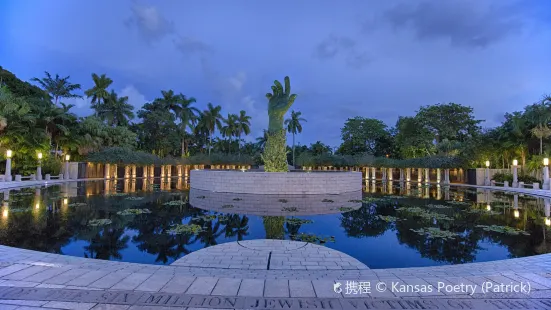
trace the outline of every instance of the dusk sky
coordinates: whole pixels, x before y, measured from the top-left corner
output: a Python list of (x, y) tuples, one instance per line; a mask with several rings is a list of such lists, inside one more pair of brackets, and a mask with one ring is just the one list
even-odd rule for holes
[[(434, 0), (387, 1), (379, 0), (337, 1), (317, 0), (281, 1), (168, 1), (97, 0), (91, 1), (55, 0), (44, 1), (4, 0), (0, 2), (0, 65), (25, 80), (43, 76), (45, 71), (63, 76), (70, 75), (72, 83), (80, 83), (85, 90), (92, 86), (91, 73), (106, 74), (114, 80), (113, 89), (128, 99), (137, 109), (160, 95), (160, 90), (171, 89), (196, 98), (201, 109), (209, 102), (222, 106), (225, 115), (245, 110), (252, 116), (252, 138), (259, 136), (268, 123), (266, 94), (274, 80), (290, 75), (293, 90), (298, 96), (292, 109), (300, 111), (308, 121), (297, 141), (305, 145), (320, 140), (334, 147), (340, 143), (340, 130), (346, 119), (358, 116), (380, 119), (393, 127), (399, 115), (410, 116), (422, 105), (453, 102), (474, 107), (477, 118), (486, 120), (484, 126), (498, 126), (505, 112), (518, 110), (540, 99), (544, 93), (551, 93), (551, 0)], [(73, 111), (82, 117), (91, 114), (88, 99), (67, 99), (63, 102), (77, 104)]]

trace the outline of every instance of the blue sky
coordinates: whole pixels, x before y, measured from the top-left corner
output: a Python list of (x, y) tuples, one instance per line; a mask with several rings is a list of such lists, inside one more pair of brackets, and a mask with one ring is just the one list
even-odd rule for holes
[[(268, 2), (248, 0), (218, 1), (137, 0), (53, 1), (5, 0), (0, 2), (0, 65), (26, 80), (43, 76), (43, 71), (70, 77), (86, 89), (92, 86), (91, 73), (105, 73), (114, 80), (113, 87), (119, 94), (128, 96), (136, 108), (160, 95), (160, 90), (172, 89), (197, 98), (200, 109), (210, 102), (221, 105), (225, 113), (245, 110), (252, 115), (253, 136), (258, 136), (267, 125), (266, 93), (274, 80), (289, 75), (298, 97), (292, 109), (301, 111), (308, 121), (296, 141), (306, 144), (321, 140), (333, 146), (339, 145), (340, 129), (347, 118), (358, 116), (377, 118), (392, 126), (400, 115), (413, 115), (419, 106), (444, 102), (454, 102), (474, 107), (477, 118), (486, 120), (485, 127), (498, 125), (504, 112), (518, 110), (536, 101), (545, 93), (551, 93), (551, 2), (544, 0), (396, 0), (390, 1), (368, 0), (346, 1), (313, 0)], [(74, 112), (82, 116), (90, 113), (88, 100), (66, 100), (77, 105)]]

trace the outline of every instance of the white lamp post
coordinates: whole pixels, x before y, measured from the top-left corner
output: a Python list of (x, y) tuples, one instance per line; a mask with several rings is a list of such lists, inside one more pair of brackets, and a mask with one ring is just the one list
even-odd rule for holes
[(7, 181), (12, 181), (11, 170), (11, 159), (13, 155), (13, 154), (12, 150), (7, 150), (6, 152), (6, 156), (7, 160), (6, 160), (5, 179)]
[(518, 203), (518, 195), (514, 195), (513, 206), (514, 212), (514, 216), (515, 218), (519, 218), (520, 215)]
[(543, 189), (548, 190), (550, 189), (549, 170), (549, 158), (544, 158), (543, 161), (544, 166), (543, 171), (544, 176)]
[(490, 186), (491, 182), (490, 184), (490, 180), (489, 171), (490, 161), (486, 161), (485, 163), (486, 167), (485, 172), (485, 180), (484, 185), (489, 186)]
[(36, 180), (41, 181), (42, 179), (41, 165), (41, 161), (43, 157), (43, 155), (40, 151), (37, 155), (38, 161), (37, 171), (36, 176)]
[(514, 159), (516, 160), (513, 160), (513, 182), (512, 187), (518, 187), (518, 160)]
[(65, 172), (64, 179), (69, 179), (69, 165), (70, 155), (68, 154), (66, 155), (65, 156), (65, 161), (66, 159), (65, 166)]
[(544, 211), (545, 219), (544, 221), (546, 226), (551, 226), (551, 203), (550, 199), (544, 199)]

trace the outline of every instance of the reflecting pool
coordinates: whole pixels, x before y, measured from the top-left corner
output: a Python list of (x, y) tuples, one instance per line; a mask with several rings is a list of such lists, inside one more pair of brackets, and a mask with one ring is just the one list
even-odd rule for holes
[(479, 262), (551, 253), (550, 200), (465, 187), (448, 188), (432, 185), (389, 183), (365, 184), (364, 191), (342, 195), (315, 196), (223, 194), (190, 189), (182, 179), (169, 181), (133, 179), (132, 180), (76, 182), (39, 188), (4, 191), (0, 229), (0, 244), (34, 250), (90, 258), (152, 264), (168, 264), (196, 250), (225, 242), (266, 238), (299, 240), (317, 243), (343, 252), (361, 261), (371, 268), (415, 267)]

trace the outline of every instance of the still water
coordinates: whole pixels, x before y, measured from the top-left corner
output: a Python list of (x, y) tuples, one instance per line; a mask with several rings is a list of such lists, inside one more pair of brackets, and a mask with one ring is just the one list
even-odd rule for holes
[(367, 184), (363, 192), (325, 196), (286, 196), (223, 194), (192, 190), (181, 179), (162, 183), (158, 178), (154, 182), (134, 180), (76, 182), (46, 187), (4, 191), (0, 222), (0, 244), (34, 250), (81, 257), (129, 262), (167, 265), (196, 250), (226, 242), (267, 238), (298, 240), (313, 242), (341, 251), (361, 261), (371, 268), (418, 267), (488, 261), (551, 253), (550, 213), (549, 200), (464, 187), (442, 188), (438, 186), (423, 187), (416, 184)]

